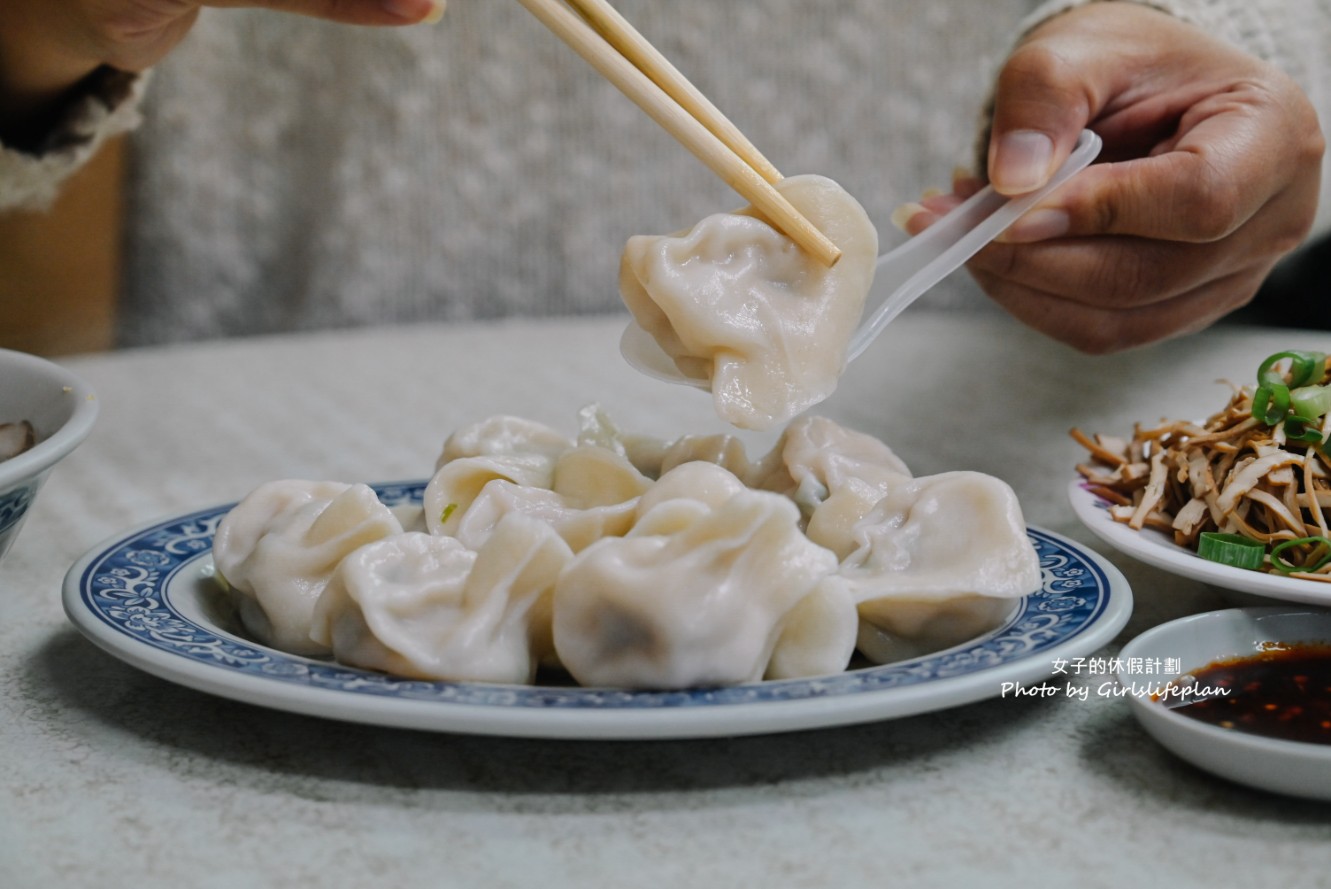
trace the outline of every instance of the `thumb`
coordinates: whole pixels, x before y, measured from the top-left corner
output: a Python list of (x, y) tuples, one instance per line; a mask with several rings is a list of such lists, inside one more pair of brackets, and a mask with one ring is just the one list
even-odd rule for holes
[(1000, 71), (995, 88), (994, 109), (988, 153), (988, 176), (995, 190), (1006, 195), (1022, 194), (1040, 188), (1069, 155), (1079, 136), (1098, 108), (1093, 89), (1084, 72), (1073, 69), (1061, 55), (1042, 42), (1033, 42), (1016, 49)]

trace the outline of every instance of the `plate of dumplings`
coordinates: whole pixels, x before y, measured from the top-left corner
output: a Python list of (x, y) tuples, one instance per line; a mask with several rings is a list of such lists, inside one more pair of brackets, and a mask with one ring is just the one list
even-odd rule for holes
[(587, 411), (576, 438), (513, 417), (493, 417), (451, 435), (431, 479), (373, 484), (284, 480), (261, 485), (242, 500), (152, 522), (98, 544), (70, 568), (64, 586), (64, 608), (77, 629), (112, 656), (160, 678), (225, 698), (290, 712), (389, 727), (500, 736), (582, 739), (653, 739), (745, 735), (832, 727), (910, 716), (999, 696), (1005, 683), (1039, 683), (1063, 661), (1092, 653), (1111, 641), (1131, 613), (1131, 593), (1122, 575), (1103, 558), (1060, 535), (1024, 524), (1010, 489), (994, 478), (964, 471), (916, 478), (877, 440), (816, 417), (796, 420), (771, 454), (753, 462), (725, 435), (654, 441), (622, 435), (595, 411)]

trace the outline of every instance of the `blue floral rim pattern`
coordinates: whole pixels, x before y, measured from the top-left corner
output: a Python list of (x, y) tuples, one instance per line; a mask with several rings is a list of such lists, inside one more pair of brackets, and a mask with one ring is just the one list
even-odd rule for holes
[(34, 500), (40, 485), (37, 480), (14, 488), (0, 495), (0, 535), (19, 523)]
[[(134, 532), (91, 557), (77, 580), (78, 601), (89, 617), (135, 643), (198, 664), (267, 681), (362, 696), (485, 707), (563, 709), (658, 709), (792, 701), (861, 694), (963, 677), (1044, 655), (1081, 635), (1098, 622), (1110, 604), (1111, 585), (1103, 570), (1089, 557), (1052, 534), (1032, 528), (1027, 532), (1040, 557), (1042, 589), (1020, 600), (1004, 626), (963, 646), (920, 658), (813, 679), (776, 681), (730, 687), (657, 692), (554, 686), (519, 686), (410, 680), (272, 650), (186, 616), (172, 600), (172, 581), (210, 554), (213, 534), (231, 504), (174, 518)], [(425, 482), (373, 485), (381, 500), (391, 506), (420, 502)]]
[(20, 485), (0, 494), (0, 557), (4, 556), (15, 542), (29, 510), (35, 499), (44, 477), (43, 475), (32, 481)]

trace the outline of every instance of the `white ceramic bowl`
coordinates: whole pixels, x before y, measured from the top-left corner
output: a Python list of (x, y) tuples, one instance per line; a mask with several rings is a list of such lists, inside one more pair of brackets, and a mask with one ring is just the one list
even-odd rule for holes
[[(1203, 769), (1233, 781), (1266, 790), (1313, 799), (1331, 800), (1331, 745), (1282, 740), (1221, 728), (1181, 714), (1152, 699), (1152, 686), (1162, 684), (1171, 677), (1119, 673), (1119, 683), (1133, 692), (1126, 696), (1133, 712), (1145, 730), (1171, 752)], [(1176, 660), (1184, 673), (1201, 669), (1214, 661), (1256, 654), (1263, 642), (1306, 643), (1331, 643), (1331, 611), (1310, 607), (1279, 606), (1222, 610), (1190, 616), (1155, 627), (1132, 640), (1119, 655), (1126, 668), (1134, 658)]]
[(41, 487), (54, 465), (75, 449), (91, 431), (98, 412), (98, 403), (90, 387), (74, 374), (53, 362), (24, 353), (0, 349), (0, 422), (29, 421), (34, 427), (38, 441), (33, 448), (0, 463), (0, 558), (8, 551)]

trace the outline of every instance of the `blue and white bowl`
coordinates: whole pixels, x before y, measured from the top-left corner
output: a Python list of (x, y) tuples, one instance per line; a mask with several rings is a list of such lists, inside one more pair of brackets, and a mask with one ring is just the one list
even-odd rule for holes
[(35, 429), (37, 441), (33, 448), (0, 463), (0, 558), (10, 549), (40, 488), (57, 462), (73, 451), (90, 433), (98, 412), (98, 403), (90, 387), (73, 373), (50, 361), (21, 352), (0, 349), (0, 422), (29, 421)]

